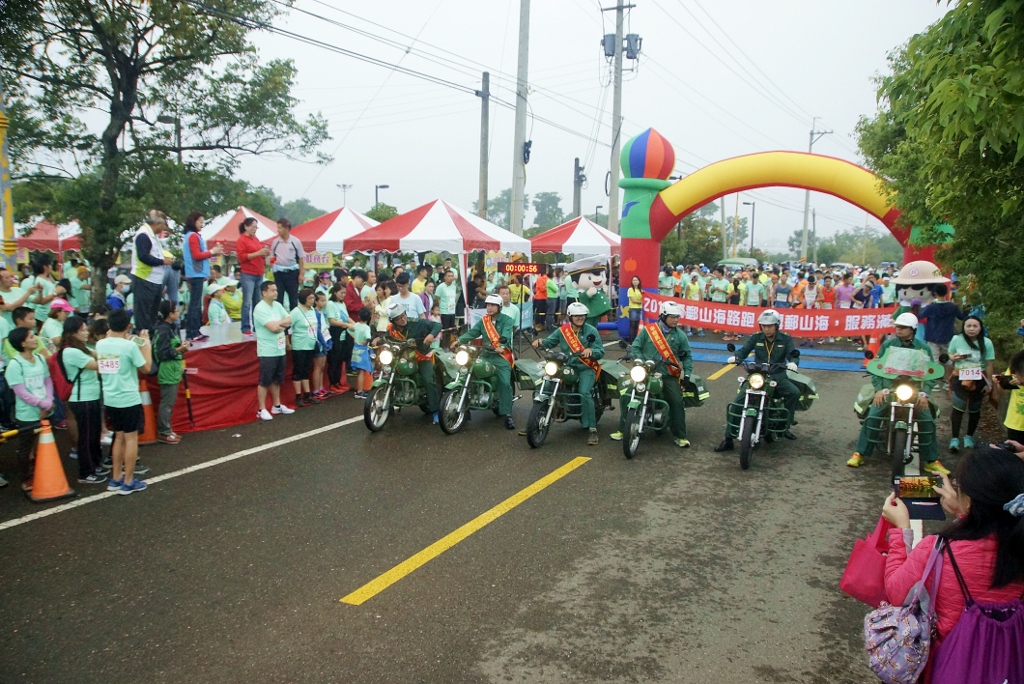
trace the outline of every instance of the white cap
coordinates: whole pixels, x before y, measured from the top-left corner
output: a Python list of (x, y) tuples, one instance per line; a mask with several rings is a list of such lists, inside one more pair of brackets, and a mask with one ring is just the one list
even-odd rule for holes
[(894, 322), (894, 325), (916, 329), (919, 323), (917, 316), (909, 312), (904, 312), (897, 317)]
[(211, 296), (223, 289), (222, 285), (215, 283), (208, 287), (207, 293)]
[(117, 276), (116, 276), (114, 280), (115, 286), (119, 284), (131, 284), (131, 278), (128, 276), (122, 274)]
[(494, 304), (500, 307), (504, 306), (503, 305), (503, 301), (500, 295), (494, 294), (489, 294), (485, 300), (485, 304)]

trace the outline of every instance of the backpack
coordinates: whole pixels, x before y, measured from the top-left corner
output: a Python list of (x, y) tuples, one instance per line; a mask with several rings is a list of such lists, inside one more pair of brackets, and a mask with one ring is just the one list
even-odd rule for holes
[(947, 545), (946, 549), (966, 606), (957, 623), (933, 655), (932, 684), (980, 684), (1008, 682), (1024, 682), (1024, 657), (1021, 653), (1021, 646), (1024, 642), (1024, 604), (1020, 598), (1008, 602), (992, 603), (979, 603), (974, 601), (953, 556), (951, 548)]
[[(895, 606), (884, 603), (865, 617), (864, 624), (865, 645), (868, 652), (869, 666), (879, 679), (887, 684), (914, 684), (922, 673), (928, 660), (933, 627), (934, 613), (932, 598), (937, 592), (941, 575), (941, 556), (944, 539), (939, 537), (930, 555), (921, 579), (911, 588), (902, 606)], [(924, 586), (934, 569), (930, 593)]]
[(47, 362), (55, 394), (61, 401), (69, 401), (74, 387), (77, 383), (84, 369), (80, 369), (73, 380), (70, 380), (63, 362), (62, 357), (65, 348), (62, 348), (56, 353), (47, 358)]

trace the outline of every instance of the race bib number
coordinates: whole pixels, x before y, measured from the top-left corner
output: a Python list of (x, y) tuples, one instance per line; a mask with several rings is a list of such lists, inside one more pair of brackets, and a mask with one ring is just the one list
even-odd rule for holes
[(979, 381), (983, 379), (983, 372), (982, 368), (979, 367), (975, 368), (963, 368), (959, 370), (959, 376), (960, 380), (975, 380)]
[(833, 306), (832, 303), (827, 302), (822, 304), (822, 308), (824, 309), (831, 310)]
[(843, 301), (845, 302), (840, 302), (839, 307), (841, 309), (847, 309), (851, 308), (851, 303), (847, 301)]
[(277, 345), (278, 349), (285, 349), (286, 345), (286, 341), (284, 336), (280, 335), (277, 339)]
[(853, 308), (858, 309), (860, 309), (864, 307), (863, 303), (859, 301), (855, 301), (853, 304)]
[(109, 359), (98, 359), (98, 370), (100, 374), (109, 375), (113, 375), (118, 373), (120, 368), (120, 358), (113, 358)]

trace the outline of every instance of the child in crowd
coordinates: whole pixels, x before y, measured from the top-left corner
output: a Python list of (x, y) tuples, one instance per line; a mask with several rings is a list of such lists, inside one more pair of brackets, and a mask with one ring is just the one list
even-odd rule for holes
[(63, 334), (63, 323), (74, 310), (72, 306), (63, 298), (54, 298), (50, 304), (50, 310), (47, 318), (44, 322), (40, 331), (41, 337), (52, 342), (55, 347), (59, 344)]
[(178, 392), (178, 388), (183, 374), (183, 353), (190, 348), (190, 341), (182, 342), (179, 335), (175, 332), (175, 325), (180, 317), (180, 310), (170, 301), (165, 300), (160, 302), (158, 310), (159, 319), (154, 332), (154, 344), (156, 359), (158, 366), (158, 382), (160, 389), (160, 402), (158, 414), (158, 442), (175, 445), (181, 442), (181, 437), (174, 432), (171, 426), (171, 419)]
[(356, 323), (352, 332), (354, 342), (351, 362), (352, 368), (358, 372), (354, 397), (358, 399), (365, 399), (372, 384), (372, 364), (370, 359), (369, 342), (371, 335), (370, 323), (372, 316), (369, 307), (363, 307), (359, 312), (360, 323)]
[(216, 283), (209, 286), (209, 294), (211, 298), (209, 303), (208, 312), (208, 323), (212, 326), (230, 323), (231, 320), (225, 306), (222, 301), (223, 291), (223, 287)]
[[(36, 433), (29, 428), (49, 414), (54, 404), (53, 388), (46, 360), (34, 351), (37, 346), (37, 336), (33, 330), (19, 326), (9, 333), (8, 341), (16, 353), (9, 361), (5, 375), (7, 384), (15, 393), (15, 426), (23, 431), (19, 436), (16, 452), (21, 474), (21, 489), (26, 492), (31, 490), (34, 470), (33, 458), (37, 441)], [(0, 476), (0, 486), (6, 486), (7, 482)]]
[(317, 335), (315, 352), (313, 358), (312, 373), (310, 383), (313, 396), (321, 399), (325, 399), (336, 394), (333, 390), (324, 386), (324, 374), (328, 354), (333, 348), (333, 340), (331, 336), (330, 323), (325, 310), (327, 306), (327, 295), (319, 289), (314, 293), (314, 311), (316, 319), (316, 329)]
[(237, 290), (238, 281), (233, 280), (229, 280), (222, 285), (220, 301), (230, 321), (240, 321), (243, 301), (242, 293)]

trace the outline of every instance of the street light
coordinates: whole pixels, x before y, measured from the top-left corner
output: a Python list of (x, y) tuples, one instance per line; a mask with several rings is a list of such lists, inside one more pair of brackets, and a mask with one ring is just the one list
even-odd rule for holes
[(751, 255), (753, 254), (754, 244), (754, 234), (756, 206), (756, 202), (743, 202), (744, 205), (750, 205), (752, 209), (750, 239), (750, 249)]
[(181, 118), (162, 114), (157, 117), (157, 122), (164, 124), (173, 124), (175, 128), (175, 145), (177, 149), (178, 163), (182, 165), (181, 134)]
[(379, 189), (385, 189), (389, 188), (389, 184), (380, 184), (375, 186), (375, 206), (379, 204)]
[(597, 223), (598, 221), (598, 214), (600, 209), (603, 208), (603, 205), (597, 205), (595, 208), (595, 215), (594, 222)]
[(343, 194), (343, 206), (347, 206), (347, 190), (352, 188), (354, 184), (336, 184), (336, 188), (337, 187), (342, 190)]

